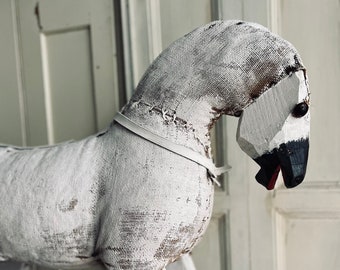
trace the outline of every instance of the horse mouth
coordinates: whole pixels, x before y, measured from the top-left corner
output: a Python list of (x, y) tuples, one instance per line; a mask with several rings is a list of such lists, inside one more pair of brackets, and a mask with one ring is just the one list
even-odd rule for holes
[(306, 172), (308, 158), (309, 142), (308, 138), (302, 140), (289, 142), (284, 144), (281, 144), (280, 147), (275, 149), (269, 153), (267, 153), (258, 158), (254, 159), (256, 163), (260, 165), (261, 168), (255, 177), (258, 182), (269, 190), (274, 189), (279, 173), (281, 170), (284, 182), (284, 183), (287, 188), (291, 188), (295, 187), (301, 183), (304, 179)]

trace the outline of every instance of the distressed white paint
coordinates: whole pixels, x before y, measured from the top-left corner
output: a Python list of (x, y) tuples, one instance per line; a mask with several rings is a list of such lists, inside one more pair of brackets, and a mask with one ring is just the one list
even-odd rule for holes
[[(160, 269), (191, 250), (202, 236), (211, 217), (213, 197), (213, 185), (208, 176), (205, 168), (194, 162), (164, 149), (130, 132), (114, 121), (106, 131), (79, 141), (55, 146), (30, 149), (20, 149), (9, 147), (0, 147), (0, 171), (2, 187), (1, 194), (0, 252), (2, 257), (33, 262), (52, 267), (80, 266), (100, 260), (108, 269)], [(134, 96), (121, 112), (138, 124), (177, 144), (185, 146), (211, 158), (209, 131), (215, 120), (223, 114), (233, 115), (242, 110), (272, 85), (287, 77), (286, 67), (302, 68), (295, 49), (288, 43), (259, 25), (234, 21), (224, 22), (220, 21), (197, 29), (173, 44), (151, 65), (138, 86)]]
[[(281, 131), (277, 133), (270, 143), (269, 148), (270, 149), (278, 148), (281, 143), (287, 143), (291, 141), (296, 141), (309, 139), (310, 133), (310, 110), (303, 116), (299, 118), (295, 117), (290, 113), (287, 118), (282, 127)], [(301, 71), (291, 76), (297, 75), (298, 79), (298, 88), (299, 88), (297, 100), (290, 104), (289, 108), (294, 108), (295, 105), (300, 103), (305, 102), (309, 105), (309, 99), (310, 93), (308, 89), (308, 85), (305, 77), (304, 76), (304, 72)], [(289, 100), (288, 96), (286, 100)]]
[(309, 102), (309, 92), (307, 82), (303, 71), (299, 71), (288, 76), (266, 92), (254, 102), (244, 109), (239, 124), (237, 135), (237, 139), (240, 146), (248, 155), (254, 159), (277, 148), (283, 143), (287, 143), (291, 141), (297, 141), (309, 138), (310, 122), (310, 111), (304, 117), (298, 118), (292, 116), (292, 111), (296, 105), (304, 101)]

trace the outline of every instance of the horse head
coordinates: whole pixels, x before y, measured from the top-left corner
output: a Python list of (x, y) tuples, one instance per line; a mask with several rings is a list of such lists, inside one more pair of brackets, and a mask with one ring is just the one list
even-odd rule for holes
[[(262, 167), (255, 179), (269, 189), (273, 189), (278, 174), (281, 169), (287, 187), (293, 187), (302, 182), (305, 174), (308, 154), (309, 120), (309, 94), (306, 70), (296, 49), (287, 41), (272, 33), (261, 25), (240, 21), (216, 21), (195, 30), (176, 41), (165, 50), (151, 65), (140, 82), (133, 97), (124, 110), (125, 114), (131, 115), (131, 108), (136, 108), (135, 104), (143, 103), (167, 113), (172, 120), (174, 115), (191, 126), (195, 133), (194, 137), (206, 149), (210, 149), (210, 138), (207, 134), (215, 122), (222, 114), (240, 117), (237, 139), (241, 148)], [(202, 154), (201, 150), (192, 143), (187, 145)], [(179, 139), (176, 143), (183, 144), (187, 143)], [(174, 125), (173, 128), (178, 130), (178, 126)], [(172, 128), (169, 124), (166, 129)], [(186, 134), (191, 132), (185, 129)], [(144, 122), (143, 126), (149, 124)]]
[(131, 99), (107, 130), (79, 141), (54, 146), (29, 149), (19, 149), (15, 147), (0, 146), (0, 212), (0, 260), (15, 259), (58, 268), (96, 264), (98, 260), (109, 269), (163, 269), (168, 264), (191, 250), (206, 230), (212, 212), (214, 187), (210, 180), (220, 172), (211, 161), (209, 130), (222, 114), (239, 117), (237, 140), (242, 150), (262, 166), (255, 179), (269, 189), (273, 189), (280, 169), (287, 187), (293, 187), (301, 183), (305, 175), (308, 155), (309, 121), (309, 93), (306, 72), (299, 55), (291, 44), (259, 25), (238, 21), (217, 21), (197, 29), (175, 42), (156, 59), (146, 72)]
[(309, 110), (309, 92), (304, 72), (300, 71), (290, 75), (268, 90), (252, 103), (243, 110), (238, 127), (237, 136), (237, 140), (242, 150), (255, 160), (262, 167), (256, 176), (257, 181), (263, 185), (268, 189), (273, 189), (281, 168), (285, 184), (287, 188), (295, 187), (303, 181), (306, 171), (308, 157), (310, 113)]

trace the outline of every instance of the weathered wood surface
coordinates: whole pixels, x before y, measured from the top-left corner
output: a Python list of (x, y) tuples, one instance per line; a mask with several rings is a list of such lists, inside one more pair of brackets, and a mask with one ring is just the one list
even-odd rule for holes
[(304, 71), (297, 71), (282, 80), (269, 91), (266, 92), (253, 103), (244, 110), (240, 119), (237, 134), (237, 139), (241, 148), (261, 166), (261, 169), (256, 176), (257, 181), (263, 185), (268, 189), (273, 189), (277, 180), (278, 174), (281, 170), (286, 187), (294, 187), (298, 185), (303, 181), (306, 171), (308, 157), (310, 125), (309, 96), (310, 95)]
[[(107, 130), (79, 141), (48, 147), (25, 149), (5, 146), (0, 148), (0, 255), (2, 259), (14, 259), (57, 268), (76, 268), (91, 264), (102, 264), (108, 269), (136, 269), (140, 270), (161, 269), (190, 251), (204, 234), (211, 216), (214, 187), (205, 167), (156, 145), (131, 132), (116, 122), (112, 122)], [(189, 148), (207, 158), (211, 158), (209, 130), (222, 114), (240, 116), (244, 110), (265, 92), (293, 73), (304, 69), (300, 57), (292, 45), (257, 24), (234, 21), (218, 21), (197, 29), (174, 43), (157, 58), (147, 71), (139, 84), (133, 97), (122, 111), (124, 115), (140, 126), (172, 142)], [(268, 154), (274, 149), (267, 148)], [(283, 126), (278, 126), (278, 134)], [(305, 82), (304, 76), (300, 79)]]

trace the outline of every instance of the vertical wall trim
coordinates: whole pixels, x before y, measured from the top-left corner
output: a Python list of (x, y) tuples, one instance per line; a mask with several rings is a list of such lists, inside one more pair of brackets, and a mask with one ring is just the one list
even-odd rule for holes
[(230, 230), (230, 212), (228, 209), (227, 213), (222, 216), (219, 220), (219, 235), (224, 236), (220, 240), (220, 244), (222, 252), (221, 253), (221, 269), (230, 270), (231, 270), (231, 255)]
[(119, 109), (125, 104), (127, 100), (126, 95), (126, 86), (125, 67), (124, 45), (123, 41), (124, 35), (123, 36), (122, 13), (121, 0), (113, 0), (113, 8), (114, 24), (113, 28), (115, 33), (113, 42), (116, 46), (117, 69), (118, 91), (119, 105)]
[(223, 19), (223, 1), (221, 0), (211, 0), (211, 19), (214, 20), (219, 20)]
[(22, 54), (21, 39), (21, 35), (19, 29), (20, 25), (20, 21), (19, 10), (17, 0), (13, 0), (15, 1), (11, 1), (11, 7), (13, 26), (13, 33), (15, 48), (14, 47), (15, 52), (17, 81), (18, 87), (19, 106), (20, 110), (20, 117), (21, 135), (22, 145), (27, 147), (29, 134), (28, 129), (28, 118), (26, 98), (25, 91), (25, 85), (23, 73), (23, 61)]
[(285, 239), (286, 232), (285, 223), (285, 218), (282, 212), (282, 214), (277, 211), (279, 209), (273, 209), (272, 217), (274, 218), (273, 221), (273, 231), (275, 234), (274, 238), (273, 236), (274, 244), (273, 243), (274, 250), (274, 254), (277, 256), (274, 256), (274, 270), (286, 270), (286, 259), (285, 246), (286, 248)]
[(160, 8), (160, 4), (159, 0), (147, 0), (146, 4), (147, 16), (147, 23), (148, 37), (149, 55), (149, 59), (150, 63), (161, 53), (162, 49), (162, 36), (161, 23)]
[(126, 100), (130, 99), (133, 93), (134, 89), (134, 73), (132, 57), (131, 31), (130, 10), (130, 5), (129, 0), (120, 0), (121, 14), (122, 32), (123, 48), (124, 64), (125, 90)]
[(49, 69), (48, 56), (48, 52), (46, 36), (44, 33), (40, 33), (40, 38), (41, 50), (42, 60), (43, 82), (44, 86), (46, 119), (47, 123), (47, 130), (48, 144), (54, 144), (55, 142), (55, 137), (53, 119), (52, 101), (51, 88)]
[[(285, 218), (282, 214), (278, 212), (278, 209), (273, 208), (272, 213), (273, 220), (272, 225), (273, 236), (274, 262), (274, 270), (285, 270), (286, 268), (285, 236), (286, 232), (285, 223)], [(281, 0), (268, 0), (267, 5), (268, 8), (267, 13), (267, 17), (268, 21), (267, 24), (269, 29), (273, 32), (277, 34), (281, 33)]]
[[(338, 23), (337, 28), (337, 32), (338, 44), (340, 44), (340, 17)], [(338, 55), (338, 64), (340, 68), (340, 53), (336, 54)], [(340, 0), (339, 1), (339, 6), (338, 11), (339, 9), (339, 15), (340, 13)]]
[(273, 33), (280, 34), (281, 32), (281, 0), (268, 0), (268, 26)]
[[(133, 48), (132, 39), (131, 35), (135, 26), (134, 17), (132, 16), (133, 10), (133, 6), (134, 2), (130, 0), (120, 0), (121, 6), (122, 22), (123, 42), (124, 48), (123, 52), (124, 56), (125, 84), (126, 97), (128, 101), (133, 93), (136, 83), (137, 85), (136, 73), (135, 75), (136, 69), (134, 65), (138, 59), (134, 59), (135, 55), (134, 56)], [(162, 50), (162, 36), (161, 25), (160, 4), (160, 0), (146, 0), (142, 2), (146, 11), (146, 21), (144, 27), (147, 34), (147, 46), (148, 60), (150, 64), (159, 54)]]

